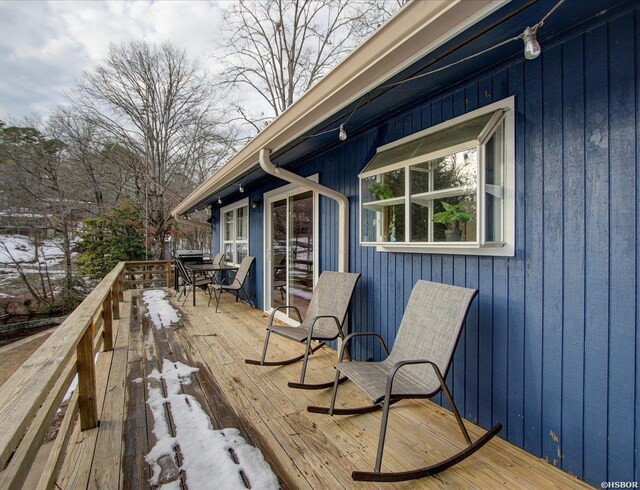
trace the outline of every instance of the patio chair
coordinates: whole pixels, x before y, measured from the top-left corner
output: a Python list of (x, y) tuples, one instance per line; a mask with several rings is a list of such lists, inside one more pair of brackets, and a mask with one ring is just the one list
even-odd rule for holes
[[(326, 341), (334, 340), (339, 337), (344, 339), (343, 326), (356, 284), (360, 277), (360, 273), (345, 273), (326, 271), (320, 275), (315, 288), (304, 321), (297, 307), (290, 305), (277, 306), (272, 312), (267, 329), (261, 360), (245, 359), (246, 364), (265, 366), (278, 366), (292, 364), (303, 359), (303, 364), (299, 383), (289, 382), (288, 386), (292, 388), (305, 389), (320, 389), (332, 387), (333, 382), (317, 384), (308, 384), (304, 382), (309, 355), (324, 346)], [(269, 340), (272, 333), (306, 344), (304, 354), (290, 359), (278, 361), (265, 361)], [(276, 312), (290, 309), (296, 311), (301, 324), (297, 327), (279, 326), (273, 324)], [(315, 340), (321, 342), (313, 348), (311, 343)]]
[[(375, 333), (352, 333), (345, 338), (336, 367), (336, 375), (329, 407), (308, 406), (309, 412), (333, 415), (348, 415), (370, 412), (382, 408), (383, 412), (381, 422), (375, 467), (373, 472), (354, 471), (351, 478), (358, 481), (389, 482), (420, 478), (438, 473), (465, 459), (483, 446), (501, 430), (501, 424), (497, 424), (477, 440), (472, 442), (445, 381), (468, 310), (478, 291), (471, 289), (420, 280), (414, 286), (394, 343), (393, 349), (390, 354), (381, 336)], [(468, 447), (453, 456), (439, 463), (419, 469), (396, 473), (382, 473), (381, 466), (390, 405), (402, 399), (431, 398), (442, 391), (451, 408)], [(360, 336), (375, 336), (388, 356), (382, 362), (343, 362), (345, 349), (351, 340)], [(341, 375), (345, 375), (373, 400), (373, 405), (355, 408), (335, 408), (336, 398)]]
[[(225, 254), (220, 252), (216, 254), (212, 260), (212, 265), (216, 266), (220, 265), (223, 261)], [(216, 281), (216, 273), (214, 272), (212, 276), (212, 283), (217, 284), (215, 283), (220, 283)]]
[[(246, 280), (249, 275), (250, 269), (255, 257), (247, 256), (242, 260), (238, 269), (233, 277), (227, 277), (222, 279), (219, 284), (213, 283), (211, 286), (211, 290), (215, 296), (216, 304), (216, 313), (218, 312), (221, 296), (224, 291), (234, 294), (237, 302), (239, 299), (239, 291), (243, 292), (246, 300), (254, 307), (244, 287)], [(211, 298), (211, 293), (210, 296), (208, 305), (210, 304)]]
[(209, 288), (212, 282), (212, 278), (205, 274), (201, 274), (195, 277), (195, 284), (193, 284), (193, 280), (191, 274), (187, 271), (185, 265), (179, 260), (174, 261), (178, 267), (178, 271), (183, 280), (183, 288), (179, 293), (177, 299), (179, 300), (181, 295), (184, 294), (184, 298), (182, 302), (183, 306), (188, 296), (188, 288), (198, 287)]

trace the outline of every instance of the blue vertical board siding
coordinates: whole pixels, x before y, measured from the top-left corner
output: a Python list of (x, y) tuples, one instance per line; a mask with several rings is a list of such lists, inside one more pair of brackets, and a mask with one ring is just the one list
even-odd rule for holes
[(553, 464), (558, 464), (562, 457), (560, 441), (562, 437), (561, 425), (562, 415), (562, 356), (563, 334), (562, 328), (563, 294), (563, 172), (562, 95), (562, 46), (554, 46), (546, 51), (543, 61), (543, 79), (544, 93), (542, 98), (544, 107), (543, 126), (544, 151), (543, 156), (544, 193), (543, 198), (543, 268), (544, 272), (542, 280), (543, 292), (542, 325), (542, 416), (541, 427), (542, 453), (546, 455)]
[(525, 144), (525, 159), (524, 163), (525, 181), (525, 271), (524, 340), (525, 344), (524, 369), (524, 449), (535, 454), (540, 453), (541, 441), (542, 399), (540, 395), (542, 388), (543, 282), (543, 240), (545, 232), (543, 218), (544, 172), (543, 161), (544, 146), (543, 131), (543, 103), (542, 64), (546, 56), (524, 64)]
[(635, 342), (635, 331), (628, 326), (636, 324), (635, 290), (636, 272), (635, 268), (637, 251), (636, 234), (632, 224), (636, 222), (636, 174), (637, 170), (635, 146), (636, 134), (628, 129), (636, 126), (635, 115), (631, 108), (635, 107), (634, 52), (634, 16), (623, 16), (612, 22), (609, 29), (609, 127), (610, 188), (611, 196), (609, 204), (610, 234), (609, 238), (610, 254), (609, 273), (612, 278), (609, 291), (610, 302), (609, 387), (608, 438), (617, 442), (608, 446), (608, 474), (610, 478), (628, 481), (633, 480), (633, 451), (634, 435), (623, 422), (634, 410), (634, 391), (635, 383), (630, 368), (636, 361)]
[(515, 216), (515, 257), (508, 259), (508, 292), (509, 302), (505, 306), (508, 312), (508, 327), (505, 339), (507, 346), (507, 363), (506, 367), (507, 381), (507, 404), (506, 433), (509, 440), (522, 447), (524, 443), (524, 374), (525, 352), (524, 338), (525, 280), (524, 275), (525, 235), (525, 215), (524, 210), (526, 205), (525, 194), (525, 166), (524, 157), (526, 120), (524, 109), (524, 64), (520, 63), (508, 69), (508, 93), (516, 94), (515, 107), (515, 199), (516, 203)]
[(580, 36), (569, 41), (563, 46), (562, 63), (563, 108), (563, 187), (564, 191), (563, 210), (563, 287), (565, 292), (563, 305), (562, 379), (562, 414), (560, 442), (563, 468), (574, 474), (583, 474), (583, 433), (574, 427), (582, 427), (584, 422), (584, 406), (583, 399), (584, 379), (585, 271), (585, 190), (584, 83), (584, 37)]
[(610, 191), (609, 186), (610, 164), (608, 147), (609, 135), (608, 114), (609, 110), (608, 91), (603, 87), (608, 87), (607, 25), (603, 25), (585, 34), (585, 75), (584, 79), (585, 93), (585, 195), (586, 199), (585, 222), (585, 297), (584, 422), (583, 430), (584, 438), (583, 474), (586, 481), (608, 480), (607, 458), (609, 442), (607, 430), (608, 404), (609, 281), (609, 201)]
[[(637, 168), (640, 157), (640, 132), (637, 127), (640, 122), (640, 83), (637, 82), (640, 80), (640, 51), (637, 47), (640, 43), (640, 14), (637, 10), (635, 13), (635, 58), (636, 80), (635, 95), (636, 107), (635, 111), (636, 117), (636, 148), (635, 159)], [(636, 358), (635, 365), (635, 422), (634, 426), (635, 438), (635, 467), (633, 480), (637, 482), (640, 478), (640, 374), (638, 371), (640, 367), (640, 362)], [(640, 273), (640, 258), (637, 250), (636, 252), (636, 325), (640, 316)], [(636, 210), (640, 209), (640, 175), (636, 174)], [(636, 212), (636, 243), (640, 242), (640, 213)], [(636, 327), (636, 357), (640, 351), (640, 329)]]
[[(347, 195), (350, 202), (349, 269), (362, 274), (350, 315), (350, 331), (376, 331), (392, 346), (414, 283), (422, 279), (477, 288), (480, 292), (472, 306), (447, 379), (464, 416), (486, 428), (499, 421), (505, 426), (501, 436), (592, 484), (613, 480), (630, 481), (640, 478), (640, 375), (640, 359), (638, 245), (640, 225), (638, 160), (640, 103), (640, 19), (637, 11), (605, 20), (552, 45), (544, 45), (542, 55), (534, 61), (515, 60), (427, 99), (417, 96), (413, 107), (395, 108), (383, 121), (318, 154), (310, 155), (292, 168), (301, 175), (320, 174), (320, 182)], [(359, 245), (358, 174), (375, 153), (377, 147), (512, 95), (515, 99), (515, 218), (516, 252), (514, 258), (383, 252)], [(337, 268), (337, 205), (329, 199), (320, 198), (319, 271)], [(264, 205), (250, 212), (250, 252), (257, 257), (255, 292), (262, 308)], [(384, 357), (377, 342), (358, 338), (352, 352), (357, 359)], [(250, 190), (250, 198), (262, 199), (262, 193), (285, 184), (273, 178)], [(213, 249), (219, 245), (219, 213), (214, 205)], [(445, 405), (441, 395), (434, 400)]]

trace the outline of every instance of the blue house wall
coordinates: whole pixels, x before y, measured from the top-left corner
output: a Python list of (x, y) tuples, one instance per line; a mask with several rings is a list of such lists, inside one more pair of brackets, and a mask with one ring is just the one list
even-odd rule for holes
[[(594, 485), (610, 480), (639, 481), (640, 417), (640, 331), (638, 327), (638, 244), (639, 212), (638, 152), (640, 136), (640, 15), (638, 10), (600, 23), (553, 46), (545, 46), (539, 59), (513, 63), (397, 114), (381, 124), (296, 165), (293, 170), (300, 175), (320, 174), (320, 182), (347, 195), (350, 201), (350, 270), (363, 274), (351, 310), (351, 331), (375, 330), (392, 344), (412, 287), (419, 278), (477, 288), (480, 294), (472, 307), (448, 377), (456, 402), (466, 418), (487, 428), (499, 421), (505, 426), (501, 436)], [(374, 248), (358, 246), (358, 174), (379, 146), (512, 95), (516, 102), (516, 255), (512, 258), (378, 252)], [(337, 205), (321, 197), (320, 214), (320, 271), (337, 269)], [(263, 308), (263, 205), (250, 212), (250, 254), (257, 257), (253, 289), (259, 307)], [(286, 183), (272, 179), (259, 188), (248, 189), (249, 198), (262, 201), (262, 193)], [(360, 343), (355, 352), (358, 358), (381, 357), (378, 345)], [(213, 224), (214, 249), (219, 248), (219, 226)], [(214, 206), (214, 223), (219, 223), (219, 210)]]

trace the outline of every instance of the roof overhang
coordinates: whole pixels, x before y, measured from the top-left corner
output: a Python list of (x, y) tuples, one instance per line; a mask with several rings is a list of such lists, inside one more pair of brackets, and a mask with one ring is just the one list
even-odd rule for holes
[(234, 182), (259, 165), (259, 151), (265, 148), (277, 151), (327, 118), (353, 103), (370, 91), (495, 11), (512, 0), (430, 0), (410, 2), (284, 112), (275, 119), (236, 154), (211, 177), (197, 188), (171, 212), (175, 216), (188, 214), (203, 204), (212, 194)]

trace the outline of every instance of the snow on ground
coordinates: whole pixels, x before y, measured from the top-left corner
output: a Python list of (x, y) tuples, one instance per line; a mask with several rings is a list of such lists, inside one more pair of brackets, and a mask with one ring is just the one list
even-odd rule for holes
[(142, 298), (147, 308), (147, 312), (146, 316), (150, 318), (153, 324), (156, 329), (166, 328), (174, 324), (179, 322), (179, 317), (178, 312), (174, 309), (166, 298), (167, 294), (165, 291), (159, 290), (148, 290), (143, 292)]
[[(146, 456), (146, 462), (152, 466), (153, 474), (150, 480), (151, 485), (163, 484), (162, 489), (178, 488), (179, 474), (162, 475), (161, 460), (168, 458), (173, 460), (173, 468), (178, 468), (174, 448), (178, 445), (182, 458), (182, 465), (180, 469), (186, 473), (186, 483), (191, 490), (215, 488), (228, 490), (245, 489), (240, 470), (244, 473), (252, 489), (279, 489), (278, 481), (259, 450), (249, 445), (234, 427), (215, 431), (208, 416), (199, 403), (192, 395), (181, 394), (181, 386), (191, 384), (190, 376), (199, 370), (178, 362), (174, 363), (165, 358), (161, 372), (153, 371), (147, 378), (160, 382), (164, 380), (167, 391), (167, 397), (163, 396), (159, 383), (148, 383), (148, 404), (153, 414), (154, 424), (153, 432), (157, 440), (156, 444)], [(169, 409), (175, 425), (175, 437), (171, 436), (166, 416), (165, 407)], [(231, 451), (235, 454), (238, 464), (231, 458)]]
[[(9, 253), (5, 250), (4, 246), (0, 246), (0, 263), (12, 263), (11, 255), (17, 262), (33, 262), (35, 259), (35, 248), (33, 242), (28, 237), (19, 235), (0, 235), (0, 240), (7, 248)], [(43, 241), (39, 248), (40, 258), (47, 258), (47, 265), (54, 265), (61, 262), (64, 256), (62, 249), (56, 240), (48, 239)]]
[[(13, 260), (17, 261), (25, 274), (39, 274), (40, 269), (47, 265), (49, 276), (53, 278), (64, 276), (65, 272), (62, 268), (64, 256), (59, 239), (45, 239), (38, 248), (38, 262), (35, 261), (35, 247), (32, 240), (28, 237), (20, 235), (0, 235), (0, 298), (8, 298), (25, 292), (23, 285), (16, 286), (20, 281), (18, 272)], [(3, 245), (7, 247), (7, 251)]]

